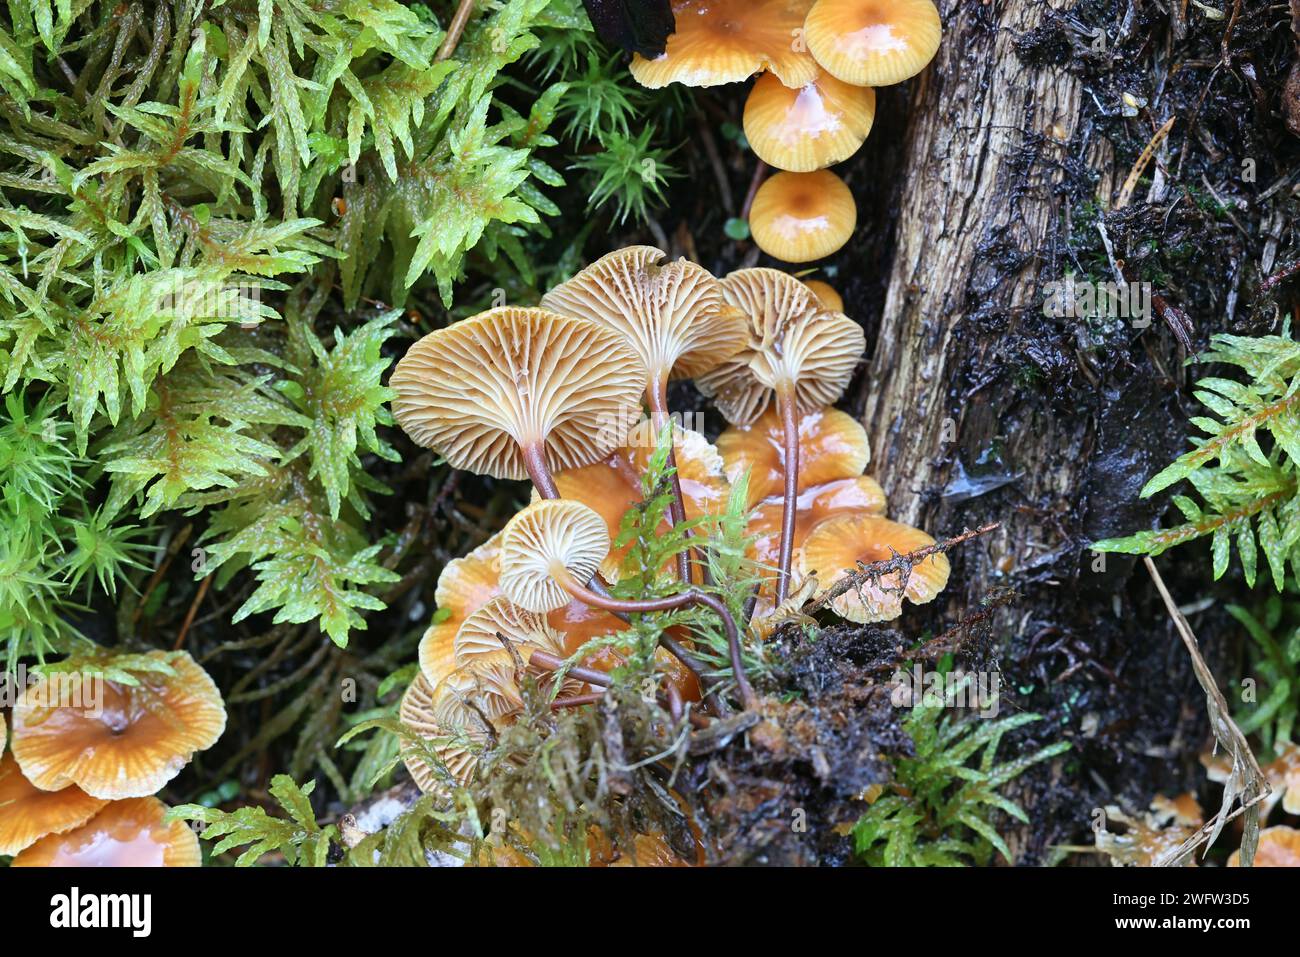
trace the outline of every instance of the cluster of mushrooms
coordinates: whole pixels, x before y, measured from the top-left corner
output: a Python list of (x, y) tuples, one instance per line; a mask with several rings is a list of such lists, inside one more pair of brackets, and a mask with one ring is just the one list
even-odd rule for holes
[[(728, 638), (734, 691), (746, 710), (759, 707), (741, 657), (742, 630), (759, 642), (810, 598), (865, 562), (882, 561), (934, 545), (929, 534), (884, 518), (885, 495), (864, 472), (870, 456), (865, 431), (852, 417), (830, 408), (846, 387), (865, 348), (862, 328), (795, 277), (769, 268), (742, 269), (720, 279), (687, 260), (670, 261), (659, 248), (636, 246), (610, 253), (544, 296), (539, 308), (503, 307), (455, 323), (419, 339), (399, 362), (391, 379), (396, 420), (416, 442), (441, 454), (452, 467), (500, 479), (532, 479), (535, 497), (492, 539), (446, 567), (435, 590), (441, 618), (420, 641), (420, 670), (400, 704), (400, 720), (425, 739), (454, 780), (469, 780), (482, 747), (523, 710), (520, 666), (543, 682), (555, 708), (591, 704), (609, 687), (618, 656), (606, 642), (598, 653), (569, 661), (591, 639), (625, 630), (629, 616), (698, 605), (716, 614)], [(733, 481), (747, 473), (753, 560), (770, 569), (746, 622), (703, 584), (706, 564), (686, 553), (664, 575), (678, 579), (673, 594), (646, 600), (615, 599), (607, 586), (619, 580), (621, 556), (610, 548), (625, 513), (642, 499), (642, 476), (656, 443), (672, 427), (672, 523), (721, 514)], [(929, 602), (947, 584), (947, 557), (934, 551), (905, 573), (893, 572), (845, 591), (830, 606), (841, 616), (859, 622), (891, 620), (901, 613), (902, 601)], [(692, 654), (691, 639), (668, 630), (660, 638), (661, 700), (674, 714), (726, 713), (721, 686)], [(676, 423), (668, 408), (667, 383), (689, 377), (731, 423), (716, 444)], [(409, 747), (403, 756), (416, 782), (427, 791), (440, 790), (450, 782)]]
[[(166, 821), (167, 806), (154, 796), (187, 765), (195, 753), (212, 747), (227, 726), (223, 699), (211, 678), (187, 653), (154, 651), (121, 659), (106, 651), (61, 662), (53, 678), (32, 682), (19, 693), (13, 708), (11, 730), (0, 711), (0, 855), (13, 855), (11, 866), (200, 866), (201, 854), (197, 837), (183, 821)], [(84, 689), (95, 681), (96, 692), (68, 694), (70, 678)]]
[(861, 147), (875, 122), (875, 87), (899, 83), (919, 73), (931, 61), (941, 42), (941, 22), (936, 8), (930, 0), (673, 0), (676, 27), (663, 54), (653, 59), (635, 56), (630, 70), (641, 84), (655, 89), (673, 83), (703, 87), (743, 81), (758, 73), (744, 108), (743, 129), (758, 159), (781, 171), (762, 182), (749, 205), (748, 218), (752, 238), (764, 252), (785, 262), (803, 263), (829, 256), (849, 241), (857, 222), (856, 206), (849, 188), (828, 167), (848, 159)]

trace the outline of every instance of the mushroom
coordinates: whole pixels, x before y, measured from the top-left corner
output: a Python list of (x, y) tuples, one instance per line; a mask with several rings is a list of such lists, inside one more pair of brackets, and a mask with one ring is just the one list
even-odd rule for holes
[(196, 867), (201, 865), (201, 852), (197, 836), (183, 821), (165, 821), (169, 808), (154, 796), (112, 801), (87, 822), (67, 832), (47, 835), (17, 855), (10, 864), (14, 867)]
[(727, 635), (734, 677), (746, 708), (755, 707), (756, 699), (744, 672), (739, 635), (733, 616), (719, 597), (690, 586), (674, 595), (648, 600), (621, 600), (591, 591), (583, 583), (589, 581), (610, 549), (610, 538), (604, 522), (595, 511), (579, 502), (554, 498), (533, 503), (511, 519), (501, 534), (501, 588), (512, 601), (527, 609), (544, 613), (563, 607), (575, 598), (590, 606), (615, 613), (640, 614), (668, 611), (694, 604), (704, 605), (717, 614)]
[[(1300, 867), (1300, 830), (1284, 825), (1280, 825), (1260, 830), (1259, 841), (1253, 867)], [(1228, 867), (1241, 867), (1239, 849), (1229, 856)]]
[[(566, 605), (547, 614), (548, 624), (565, 634), (565, 655), (574, 656), (589, 641), (627, 630), (629, 626), (624, 620), (608, 612), (589, 606), (574, 598)], [(655, 655), (658, 666), (669, 686), (675, 688), (683, 701), (700, 701), (701, 689), (695, 674), (678, 658), (663, 648), (658, 648)], [(608, 672), (624, 663), (624, 657), (615, 647), (599, 647), (585, 655), (583, 661), (584, 666)], [(668, 629), (672, 633), (678, 629)]]
[[(800, 493), (796, 500), (794, 546), (796, 558), (808, 536), (821, 522), (834, 517), (854, 515), (883, 515), (886, 505), (884, 492), (875, 480), (865, 475), (813, 486)], [(779, 562), (781, 530), (784, 512), (784, 498), (774, 497), (760, 503), (747, 526), (747, 532), (755, 536), (751, 556), (757, 562), (774, 567)]]
[(776, 169), (797, 172), (812, 172), (846, 160), (859, 149), (870, 132), (875, 112), (875, 92), (871, 88), (848, 84), (820, 69), (813, 81), (797, 89), (788, 88), (772, 74), (761, 75), (754, 83), (744, 106), (743, 123), (746, 138), (758, 157)]
[(797, 42), (812, 0), (673, 0), (672, 7), (676, 23), (675, 32), (669, 35), (664, 54), (650, 59), (634, 54), (630, 70), (639, 83), (650, 88), (660, 88), (674, 82), (700, 87), (743, 81), (761, 70), (770, 70), (783, 83), (797, 88), (811, 81), (817, 67), (810, 54)]
[[(804, 543), (799, 568), (804, 575), (816, 575), (823, 587), (829, 588), (849, 573), (857, 563), (880, 562), (934, 545), (934, 539), (923, 531), (874, 515), (855, 515), (827, 519), (814, 528)], [(951, 568), (945, 554), (935, 552), (914, 563), (904, 585), (900, 571), (882, 573), (878, 581), (868, 580), (836, 597), (831, 606), (841, 618), (860, 623), (894, 620), (901, 614), (903, 596), (916, 604), (928, 603), (946, 586)]]
[(556, 497), (551, 470), (586, 465), (608, 454), (618, 443), (609, 423), (626, 421), (629, 409), (638, 409), (646, 372), (635, 354), (616, 333), (588, 321), (534, 308), (501, 307), (439, 329), (416, 342), (398, 364), (389, 383), (399, 393), (392, 406), (397, 421), (416, 443), (434, 449), (456, 468), (503, 479), (531, 479), (543, 497)]
[[(471, 676), (457, 671), (434, 687), (421, 674), (417, 674), (405, 693), (399, 707), (399, 721), (426, 740), (454, 780), (462, 784), (468, 782), (477, 764), (479, 750), (492, 741), (495, 733), (494, 722), (502, 720), (509, 711), (488, 712), (469, 698), (477, 685)], [(406, 745), (402, 752), (404, 762), (413, 779), (424, 793), (443, 791), (444, 781), (413, 745)]]
[[(567, 653), (565, 637), (549, 625), (545, 616), (525, 610), (502, 596), (490, 600), (467, 618), (455, 637), (455, 657), (459, 666), (472, 674), (482, 682), (481, 694), (491, 698), (485, 710), (501, 715), (518, 710), (523, 704), (516, 674), (515, 659), (501, 639), (509, 641), (525, 666), (533, 653), (539, 650), (561, 658)], [(568, 693), (578, 693), (581, 683), (571, 681)]]
[[(606, 255), (542, 297), (542, 306), (555, 312), (592, 321), (619, 334), (638, 355), (645, 370), (644, 388), (656, 437), (670, 422), (666, 385), (671, 377), (692, 378), (709, 371), (744, 348), (748, 339), (745, 318), (725, 302), (719, 281), (701, 266), (682, 259), (665, 263), (666, 254), (653, 246), (631, 246)], [(673, 523), (684, 521), (684, 505), (679, 480), (674, 476)], [(686, 556), (683, 552), (679, 571), (686, 578)], [(674, 449), (669, 465), (676, 467)], [(628, 440), (620, 434), (618, 442), (624, 445)]]
[[(577, 500), (591, 507), (604, 518), (611, 537), (617, 537), (625, 513), (644, 499), (641, 478), (655, 449), (650, 422), (644, 421), (632, 430), (627, 444), (599, 463), (557, 473), (554, 480), (562, 498)], [(674, 429), (675, 463), (682, 504), (682, 514), (687, 519), (719, 514), (725, 509), (729, 488), (722, 459), (715, 447), (701, 434), (690, 430)], [(627, 548), (613, 548), (602, 564), (601, 572), (608, 581), (617, 580)]]
[(828, 283), (822, 280), (813, 279), (804, 281), (806, 285), (813, 293), (822, 307), (830, 311), (844, 312), (844, 301), (842, 296)]
[(498, 533), (465, 556), (450, 561), (440, 574), (435, 591), (435, 601), (439, 611), (447, 613), (445, 617), (428, 628), (420, 640), (418, 652), (421, 670), (431, 686), (435, 686), (456, 668), (454, 640), (464, 620), (488, 601), (500, 594), (498, 578), (499, 544), (500, 537)]
[[(73, 785), (53, 792), (41, 790), (33, 786), (23, 775), (13, 755), (5, 752), (0, 758), (0, 855), (15, 855), (47, 835), (62, 833), (82, 825), (108, 804), (108, 800), (92, 797)], [(3, 747), (3, 719), (0, 717), (0, 747)]]
[(64, 661), (59, 667), (71, 671), (81, 669), (82, 681), (102, 681), (103, 691), (99, 707), (67, 707), (64, 701), (45, 698), (54, 685), (42, 683), (25, 688), (13, 708), (13, 753), (25, 776), (37, 789), (60, 790), (74, 784), (93, 797), (114, 800), (152, 795), (173, 779), (197, 752), (211, 747), (225, 730), (226, 714), (220, 693), (210, 677), (186, 652), (151, 651), (142, 655), (167, 670), (130, 669), (136, 685), (101, 678), (102, 671), (113, 666), (113, 657), (104, 656)]
[(796, 515), (795, 509), (800, 467), (798, 417), (833, 403), (843, 393), (866, 346), (863, 330), (844, 314), (824, 311), (804, 283), (778, 270), (761, 268), (736, 271), (723, 280), (727, 298), (747, 315), (751, 324), (751, 346), (696, 382), (702, 392), (713, 397), (731, 424), (744, 425), (754, 422), (774, 400), (782, 425), (784, 461), (784, 513), (779, 558), (776, 603), (781, 604), (788, 595)]
[(831, 171), (822, 169), (812, 172), (779, 172), (766, 179), (755, 193), (749, 214), (749, 226), (755, 243), (767, 254), (784, 262), (803, 263), (830, 256), (844, 246), (852, 236), (857, 220), (856, 206), (852, 193), (842, 179)]
[[(865, 429), (852, 416), (830, 407), (805, 412), (798, 420), (798, 462), (796, 471), (798, 493), (831, 482), (860, 476), (870, 461), (870, 448)], [(734, 483), (745, 473), (749, 473), (748, 504), (754, 506), (771, 496), (781, 494), (786, 481), (784, 425), (775, 407), (770, 405), (757, 419), (747, 424), (731, 426), (718, 437), (717, 448), (724, 462), (727, 477)]]
[(842, 81), (859, 86), (881, 86), (901, 82), (920, 72), (932, 59), (940, 44), (942, 28), (938, 12), (932, 0), (817, 0), (809, 12), (804, 25), (804, 34), (808, 47), (818, 64)]

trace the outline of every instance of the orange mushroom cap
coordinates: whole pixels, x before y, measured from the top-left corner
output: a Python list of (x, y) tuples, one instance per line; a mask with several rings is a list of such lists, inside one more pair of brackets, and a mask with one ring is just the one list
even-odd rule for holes
[(874, 121), (876, 98), (872, 88), (847, 84), (822, 70), (813, 81), (797, 89), (785, 86), (772, 73), (759, 76), (751, 90), (744, 107), (743, 124), (746, 138), (758, 157), (778, 170), (809, 172), (825, 168), (847, 159), (860, 148), (868, 135)]
[(12, 754), (0, 754), (0, 855), (14, 855), (49, 834), (62, 833), (84, 824), (107, 804), (108, 800), (92, 797), (73, 785), (57, 791), (46, 791), (36, 788), (25, 778)]
[(169, 808), (154, 796), (112, 801), (87, 822), (67, 832), (47, 835), (17, 855), (10, 864), (14, 867), (196, 867), (201, 865), (201, 852), (197, 836), (183, 821), (164, 821)]
[[(643, 500), (641, 479), (655, 450), (655, 435), (647, 419), (632, 429), (627, 444), (601, 462), (555, 474), (555, 481), (561, 497), (585, 503), (602, 517), (612, 540), (618, 536), (624, 515)], [(729, 488), (722, 459), (715, 447), (700, 433), (676, 428), (674, 432), (674, 451), (687, 519), (719, 514), (725, 509)], [(601, 572), (608, 580), (618, 580), (628, 547), (613, 548), (601, 565)]]
[(672, 377), (693, 377), (708, 371), (743, 348), (748, 340), (745, 319), (726, 303), (719, 281), (703, 267), (683, 259), (665, 262), (666, 253), (652, 246), (631, 246), (606, 255), (542, 297), (542, 306), (555, 312), (592, 321), (619, 334), (637, 354), (647, 371), (647, 391), (654, 382), (665, 383)]
[(750, 346), (696, 381), (700, 391), (713, 399), (731, 425), (752, 423), (768, 408), (774, 397), (783, 392), (789, 395), (799, 415), (833, 404), (844, 391), (865, 348), (865, 336), (860, 326), (843, 314), (824, 310), (805, 284), (783, 272), (768, 267), (734, 271), (723, 282), (728, 300), (742, 310), (750, 321)]
[(444, 568), (439, 578), (435, 592), (435, 602), (440, 611), (445, 610), (450, 613), (443, 620), (430, 626), (421, 638), (418, 654), (422, 673), (433, 688), (456, 669), (454, 639), (465, 619), (489, 600), (501, 594), (499, 584), (500, 537), (498, 533), (465, 556), (451, 561)]
[(394, 417), (413, 440), (442, 454), (453, 467), (502, 479), (521, 480), (528, 477), (522, 446), (545, 444), (547, 465), (551, 470), (585, 465), (608, 454), (618, 442), (608, 424), (624, 420), (628, 409), (639, 409), (646, 374), (642, 364), (620, 335), (589, 321), (533, 308), (502, 307), (435, 331), (416, 342), (399, 362), (389, 383), (399, 393), (393, 404)]
[[(831, 518), (852, 515), (883, 515), (886, 505), (884, 492), (875, 480), (865, 475), (849, 479), (842, 479), (811, 487), (800, 493), (796, 500), (794, 548), (796, 556), (810, 534), (820, 523)], [(747, 532), (755, 537), (751, 558), (760, 563), (774, 567), (779, 557), (779, 541), (784, 505), (783, 497), (774, 496), (758, 506), (747, 527)]]
[(920, 72), (932, 60), (941, 42), (942, 26), (938, 12), (932, 0), (816, 0), (805, 21), (805, 35), (808, 47), (819, 64), (842, 81), (861, 86), (882, 86), (900, 82)]
[[(1300, 867), (1300, 830), (1284, 825), (1279, 825), (1260, 830), (1258, 847), (1254, 862), (1254, 867)], [(1228, 864), (1229, 867), (1240, 867), (1240, 850), (1231, 853)]]
[(844, 312), (844, 301), (842, 296), (828, 283), (822, 280), (806, 280), (805, 284), (827, 311)]
[(51, 693), (52, 683), (27, 687), (17, 701), (13, 713), (13, 752), (27, 779), (41, 790), (60, 790), (73, 783), (94, 797), (116, 800), (154, 794), (176, 776), (196, 752), (212, 747), (226, 727), (226, 714), (221, 696), (211, 678), (186, 652), (149, 652), (145, 654), (173, 672), (136, 671), (137, 687), (96, 677), (93, 672), (113, 659), (87, 659), (82, 682), (102, 681), (102, 698), (97, 709), (92, 701), (83, 700), (80, 707), (68, 707)]
[(768, 255), (788, 263), (804, 263), (830, 256), (843, 247), (852, 236), (857, 223), (857, 209), (852, 193), (841, 178), (829, 170), (822, 169), (812, 172), (778, 172), (764, 181), (755, 194), (749, 217), (749, 224), (754, 241)]
[[(853, 570), (858, 562), (869, 563), (888, 560), (896, 554), (903, 555), (933, 545), (936, 541), (923, 531), (877, 516), (848, 516), (828, 519), (819, 524), (806, 538), (799, 560), (800, 569), (806, 575), (816, 574), (822, 589), (827, 589)], [(887, 572), (877, 581), (866, 581), (834, 599), (830, 605), (842, 618), (859, 623), (893, 620), (901, 614), (903, 596), (918, 605), (931, 601), (947, 584), (951, 567), (945, 554), (935, 552), (914, 565), (900, 595), (901, 572)]]
[[(485, 704), (485, 711), (503, 716), (522, 708), (523, 700), (514, 657), (497, 636), (503, 636), (510, 641), (523, 664), (527, 666), (532, 650), (541, 650), (560, 657), (566, 656), (566, 640), (563, 634), (551, 627), (544, 615), (524, 610), (500, 595), (486, 603), (466, 619), (455, 638), (455, 656), (460, 668), (475, 676), (480, 682), (479, 694), (493, 698)], [(570, 682), (571, 687), (567, 693), (580, 693), (580, 682)]]
[(817, 66), (799, 39), (812, 0), (673, 0), (672, 7), (676, 22), (675, 32), (668, 37), (664, 54), (650, 60), (635, 54), (630, 68), (633, 75), (644, 87), (659, 88), (675, 82), (690, 86), (703, 87), (742, 81), (761, 70), (770, 70), (785, 84), (798, 87), (811, 81)]
[[(860, 476), (870, 461), (870, 448), (865, 430), (852, 416), (828, 406), (805, 413), (799, 420), (799, 463), (798, 488), (800, 492), (834, 481)], [(751, 507), (768, 498), (782, 493), (784, 486), (784, 450), (782, 422), (773, 405), (751, 424), (731, 426), (719, 436), (717, 447), (725, 464), (726, 475), (734, 483), (748, 470), (749, 475), (748, 496)]]

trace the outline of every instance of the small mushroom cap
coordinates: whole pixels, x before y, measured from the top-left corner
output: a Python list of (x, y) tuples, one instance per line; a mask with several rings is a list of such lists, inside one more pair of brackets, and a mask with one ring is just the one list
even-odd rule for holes
[(92, 797), (73, 785), (55, 792), (36, 789), (23, 775), (13, 755), (6, 753), (0, 756), (0, 855), (13, 856), (47, 835), (62, 833), (84, 824), (107, 804), (108, 800)]
[[(617, 537), (625, 513), (642, 501), (641, 479), (656, 448), (656, 437), (648, 420), (631, 429), (627, 444), (601, 462), (556, 474), (555, 481), (561, 497), (581, 502), (596, 511), (605, 521), (611, 540)], [(723, 472), (723, 461), (716, 448), (698, 432), (674, 428), (674, 451), (687, 519), (719, 513), (724, 511), (730, 486)], [(602, 563), (601, 571), (610, 581), (618, 579), (628, 547), (612, 549)]]
[(112, 801), (87, 822), (65, 833), (48, 835), (17, 855), (10, 864), (15, 867), (201, 867), (201, 852), (197, 836), (183, 821), (164, 821), (168, 807), (154, 796)]
[(502, 635), (512, 643), (522, 662), (526, 665), (533, 650), (542, 650), (561, 657), (566, 655), (565, 636), (551, 627), (544, 615), (527, 611), (501, 596), (487, 602), (465, 620), (455, 639), (455, 657), (459, 666), (474, 675), (482, 684), (481, 694), (499, 697), (500, 701), (489, 701), (484, 710), (505, 713), (523, 706), (514, 657), (497, 636)]
[[(891, 559), (894, 553), (902, 555), (933, 545), (934, 539), (921, 530), (877, 516), (849, 516), (828, 519), (814, 528), (804, 543), (799, 565), (803, 575), (815, 574), (822, 588), (827, 589), (856, 568), (856, 562), (871, 563)], [(835, 598), (830, 605), (841, 618), (860, 623), (894, 620), (901, 614), (903, 595), (899, 594), (902, 573), (890, 572), (880, 576), (878, 582), (869, 580)], [(904, 593), (912, 603), (921, 604), (931, 601), (947, 584), (951, 566), (945, 554), (935, 553), (916, 564), (908, 577)]]
[(768, 255), (788, 263), (804, 263), (827, 257), (835, 253), (849, 241), (857, 224), (856, 204), (850, 190), (841, 178), (829, 170), (822, 169), (812, 172), (779, 172), (766, 179), (756, 192), (750, 211), (749, 224), (754, 241)]
[[(854, 515), (883, 515), (887, 503), (883, 491), (875, 480), (864, 475), (813, 486), (799, 494), (796, 500), (794, 547), (797, 555), (810, 534), (821, 522), (834, 517)], [(755, 561), (770, 566), (778, 564), (780, 537), (784, 507), (783, 497), (772, 497), (758, 506), (746, 529), (755, 539), (751, 556)]]
[(442, 454), (453, 467), (502, 479), (521, 480), (529, 477), (521, 446), (543, 443), (551, 470), (585, 465), (610, 453), (618, 439), (610, 424), (627, 420), (629, 409), (639, 410), (646, 372), (637, 356), (618, 334), (585, 320), (532, 308), (497, 308), (436, 331), (416, 342), (398, 364), (389, 384), (399, 393), (392, 406), (396, 419), (413, 440)]
[[(470, 698), (477, 684), (471, 676), (458, 671), (434, 688), (418, 673), (405, 693), (399, 707), (399, 721), (431, 743), (431, 747), (453, 777), (462, 784), (470, 779), (478, 760), (477, 750), (490, 741), (490, 732), (484, 725), (484, 718), (491, 722), (502, 720), (506, 715), (471, 706)], [(416, 748), (408, 745), (402, 751), (404, 764), (422, 792), (431, 793), (445, 790), (442, 776), (430, 766)]]
[(940, 44), (942, 28), (938, 12), (932, 0), (817, 0), (804, 23), (808, 47), (819, 64), (842, 81), (860, 86), (882, 86), (901, 82), (920, 72), (932, 59)]
[(421, 670), (431, 687), (435, 687), (457, 668), (454, 644), (456, 635), (466, 618), (491, 599), (501, 594), (498, 581), (499, 573), (500, 537), (499, 533), (463, 557), (452, 560), (444, 568), (439, 578), (435, 593), (436, 607), (449, 613), (445, 619), (429, 627), (421, 638), (418, 651)]
[(817, 66), (802, 44), (797, 42), (812, 0), (672, 0), (677, 29), (668, 38), (665, 53), (651, 60), (635, 54), (630, 72), (641, 85), (656, 89), (675, 82), (689, 86), (704, 87), (743, 81), (755, 73), (768, 69), (785, 84), (798, 87), (811, 81)]
[[(865, 430), (857, 420), (841, 411), (828, 407), (802, 414), (798, 424), (799, 460), (798, 488), (800, 492), (838, 480), (859, 477), (870, 462), (870, 447)], [(770, 407), (751, 424), (731, 426), (719, 436), (717, 447), (723, 459), (727, 476), (734, 484), (747, 470), (749, 474), (748, 504), (752, 507), (770, 497), (784, 494), (784, 435), (781, 421), (774, 406)]]
[(763, 74), (755, 82), (745, 103), (743, 123), (746, 138), (758, 157), (779, 171), (811, 172), (846, 160), (860, 148), (867, 137), (874, 121), (876, 99), (874, 89), (844, 83), (822, 70), (813, 81), (797, 89), (787, 87), (771, 74)]
[(734, 425), (751, 424), (769, 407), (778, 388), (789, 391), (801, 416), (835, 402), (845, 389), (865, 348), (865, 336), (860, 326), (841, 313), (825, 311), (804, 283), (776, 269), (760, 268), (735, 271), (723, 281), (727, 298), (749, 318), (751, 340), (748, 348), (696, 381), (702, 393), (713, 398), (728, 421)]
[(220, 693), (208, 674), (186, 653), (153, 651), (146, 655), (172, 668), (173, 674), (145, 670), (134, 674), (140, 684), (134, 687), (82, 673), (82, 684), (102, 687), (102, 700), (96, 702), (84, 697), (80, 707), (68, 707), (55, 698), (54, 683), (26, 688), (13, 709), (13, 752), (27, 779), (41, 790), (60, 790), (73, 783), (94, 797), (115, 800), (154, 794), (175, 777), (197, 752), (212, 747), (226, 727), (226, 714)]
[(822, 280), (813, 279), (805, 281), (805, 285), (810, 289), (822, 307), (829, 311), (844, 312), (844, 301), (842, 296), (828, 283)]
[(672, 376), (693, 377), (708, 371), (743, 348), (748, 340), (745, 319), (726, 304), (719, 281), (702, 267), (683, 259), (665, 262), (666, 253), (652, 246), (631, 246), (606, 255), (542, 297), (542, 306), (555, 312), (592, 321), (619, 334), (638, 355), (649, 377), (665, 381)]
[[(1260, 830), (1258, 847), (1254, 862), (1254, 867), (1300, 867), (1300, 831), (1284, 824)], [(1240, 850), (1231, 853), (1228, 863), (1228, 867), (1240, 867)]]
[(502, 533), (500, 574), (502, 590), (514, 603), (530, 611), (549, 612), (568, 604), (572, 597), (556, 579), (568, 575), (576, 583), (586, 586), (610, 551), (610, 537), (603, 519), (590, 507), (572, 500), (554, 499), (533, 503), (512, 518)]

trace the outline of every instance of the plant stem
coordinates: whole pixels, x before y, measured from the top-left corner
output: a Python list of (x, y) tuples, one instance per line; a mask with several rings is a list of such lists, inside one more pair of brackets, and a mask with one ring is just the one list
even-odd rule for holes
[(798, 489), (799, 447), (798, 422), (792, 388), (788, 387), (777, 391), (777, 404), (783, 426), (784, 452), (784, 494), (775, 605), (779, 607), (788, 597), (792, 564)]

